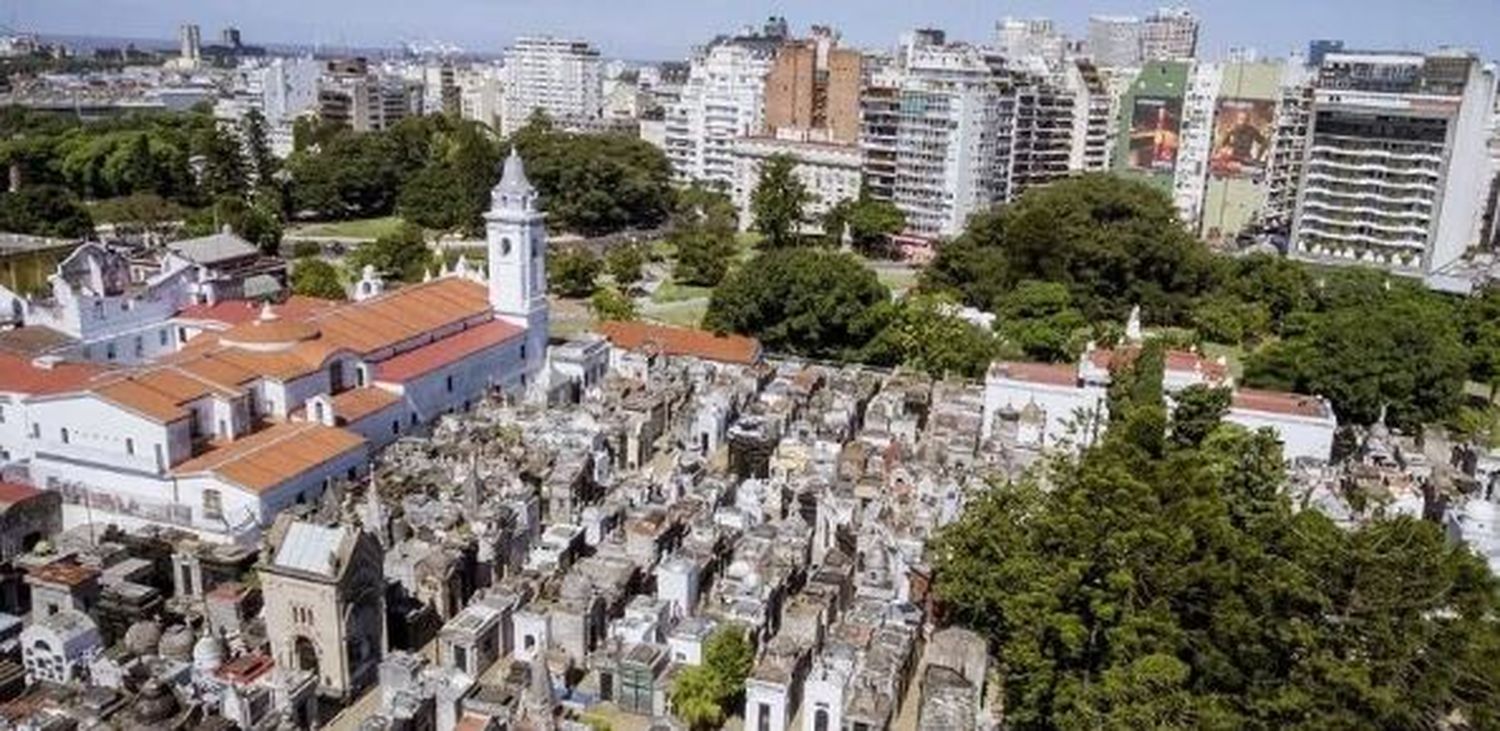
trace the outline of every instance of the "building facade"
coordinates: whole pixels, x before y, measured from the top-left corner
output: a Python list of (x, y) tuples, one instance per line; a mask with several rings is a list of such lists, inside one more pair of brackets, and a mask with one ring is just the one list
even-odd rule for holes
[(602, 112), (602, 65), (599, 51), (586, 41), (545, 36), (521, 36), (505, 54), (504, 114), (501, 134), (507, 136), (524, 126), (533, 113), (540, 110), (561, 126), (598, 119)]
[[(150, 331), (150, 352), (126, 361), (83, 362), (61, 357), (0, 353), (0, 458), (34, 485), (62, 493), (64, 527), (96, 522), (170, 525), (218, 541), (251, 543), (283, 508), (317, 498), (333, 481), (358, 478), (374, 450), (445, 413), (467, 410), (491, 392), (523, 393), (534, 385), (545, 361), (548, 315), (545, 294), (546, 239), (535, 197), (518, 157), (512, 153), (487, 215), (489, 272), (469, 268), (465, 262), (429, 281), (388, 292), (368, 269), (349, 304), (299, 300), (258, 308), (236, 300), (200, 306), (164, 299), (121, 305), (121, 298), (143, 292), (109, 287), (128, 278), (125, 261), (94, 244), (62, 265), (59, 280), (81, 283), (75, 294), (51, 304), (45, 323), (84, 321), (98, 327)], [(0, 334), (12, 340), (51, 329), (32, 317), (25, 326)]]
[(1429, 277), (1457, 261), (1479, 238), (1479, 225), (1490, 177), (1486, 130), (1493, 110), (1496, 82), (1494, 69), (1467, 52), (1441, 52), (1436, 54), (1328, 52), (1315, 82), (1308, 144), (1292, 232), (1291, 255), (1301, 260), (1327, 264), (1364, 264), (1407, 275)]

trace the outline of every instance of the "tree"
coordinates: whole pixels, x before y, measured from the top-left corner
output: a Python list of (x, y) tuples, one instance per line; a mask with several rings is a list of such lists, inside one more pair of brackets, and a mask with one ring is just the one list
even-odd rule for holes
[(864, 347), (860, 360), (886, 366), (899, 365), (926, 372), (935, 377), (954, 376), (981, 378), (998, 352), (998, 342), (988, 330), (965, 320), (957, 315), (957, 305), (950, 299), (939, 296), (917, 295), (888, 306), (891, 311), (888, 321), (871, 342)]
[(757, 185), (751, 196), (751, 209), (754, 219), (754, 228), (763, 235), (763, 245), (770, 249), (784, 248), (795, 245), (800, 239), (800, 227), (806, 222), (805, 209), (812, 197), (795, 173), (796, 161), (790, 156), (779, 154), (767, 158), (762, 165)]
[(461, 122), (449, 130), (432, 133), (433, 159), (402, 185), (396, 207), (403, 218), (430, 229), (462, 231), (472, 235), (478, 234), (483, 228), (482, 214), (489, 208), (491, 190), (496, 182), (496, 173), (501, 161), (499, 148), (488, 138), (477, 123)]
[(291, 179), (291, 200), (294, 211), (319, 218), (340, 219), (382, 216), (392, 212), (402, 180), (417, 169), (406, 157), (406, 153), (392, 133), (347, 133), (333, 134), (317, 147), (309, 147), (293, 154), (286, 163)]
[(0, 231), (42, 236), (65, 238), (86, 238), (93, 234), (93, 224), (90, 214), (67, 189), (58, 186), (42, 185), (24, 187), (19, 191), (11, 193), (0, 193)]
[(584, 248), (573, 248), (560, 250), (550, 261), (548, 277), (550, 286), (553, 292), (565, 297), (579, 298), (588, 296), (594, 292), (597, 280), (603, 268), (603, 264), (596, 255)]
[(1102, 444), (1050, 466), (1044, 487), (1032, 477), (979, 494), (933, 544), (935, 590), (951, 620), (981, 632), (998, 654), (1008, 727), (1017, 728), (1421, 728), (1459, 717), (1476, 728), (1494, 724), (1500, 707), (1500, 628), (1495, 625), (1496, 583), (1482, 560), (1467, 549), (1446, 541), (1437, 525), (1407, 518), (1376, 519), (1346, 531), (1315, 510), (1295, 510), (1283, 490), (1286, 480), (1275, 435), (1223, 424), (1201, 440), (1167, 440), (1149, 394), (1124, 395), (1125, 423), (1109, 430)]
[(590, 307), (598, 321), (633, 321), (639, 318), (638, 311), (633, 300), (616, 289), (611, 287), (602, 287), (594, 291), (590, 301)]
[(278, 160), (272, 153), (269, 141), (265, 118), (258, 109), (252, 108), (246, 112), (241, 125), (250, 177), (257, 187), (270, 185), (278, 167)]
[(743, 696), (746, 681), (754, 663), (754, 653), (744, 630), (736, 626), (730, 625), (717, 629), (704, 644), (704, 664), (684, 668), (675, 676), (669, 693), (674, 713), (694, 730), (719, 728), (725, 717), (724, 709)]
[(713, 292), (704, 320), (704, 327), (721, 332), (733, 332), (758, 337), (768, 350), (821, 358), (846, 358), (855, 355), (882, 328), (884, 308), (875, 307), (889, 301), (889, 291), (862, 261), (850, 254), (821, 249), (795, 248), (767, 250), (724, 280)]
[(891, 255), (891, 237), (902, 232), (907, 224), (905, 214), (891, 202), (876, 200), (863, 193), (856, 199), (841, 201), (825, 214), (823, 225), (825, 238), (830, 246), (841, 246), (846, 230), (853, 248), (868, 256), (886, 257)]
[(1080, 349), (1075, 334), (1088, 323), (1083, 314), (1073, 307), (1071, 294), (1062, 283), (1051, 283), (1029, 280), (1020, 283), (1015, 289), (1000, 299), (995, 310), (997, 317), (996, 329), (1004, 341), (1021, 351), (1029, 359), (1050, 362), (1063, 362), (1072, 360)]
[(614, 280), (616, 285), (626, 292), (630, 291), (642, 279), (645, 260), (645, 255), (641, 248), (634, 244), (625, 244), (611, 247), (606, 254), (605, 265), (608, 272)]
[(1456, 314), (1446, 301), (1414, 284), (1390, 288), (1344, 288), (1329, 294), (1323, 311), (1311, 315), (1306, 329), (1275, 343), (1248, 358), (1244, 377), (1248, 385), (1324, 395), (1330, 400), (1342, 423), (1372, 424), (1387, 406), (1392, 425), (1408, 428), (1443, 419), (1453, 413), (1461, 401), (1462, 389), (1469, 367)]
[(248, 189), (249, 176), (239, 140), (232, 134), (216, 125), (210, 125), (200, 130), (195, 141), (195, 151), (202, 159), (201, 185), (208, 194), (216, 197), (229, 196), (243, 196)]
[(1196, 447), (1218, 427), (1223, 417), (1228, 411), (1231, 400), (1230, 388), (1214, 388), (1199, 383), (1180, 390), (1174, 397), (1174, 406), (1171, 418), (1171, 438), (1178, 445), (1184, 447)]
[(357, 272), (366, 266), (372, 266), (376, 272), (407, 282), (421, 281), (433, 268), (440, 266), (440, 262), (428, 246), (420, 228), (410, 223), (403, 223), (395, 233), (378, 238), (373, 242), (359, 246), (348, 255), (348, 265)]
[(733, 205), (725, 195), (695, 184), (680, 192), (672, 220), (672, 230), (668, 238), (677, 253), (673, 276), (679, 282), (701, 286), (717, 286), (726, 276), (737, 253), (735, 241), (736, 225), (736, 213)]
[(334, 300), (343, 300), (347, 295), (337, 268), (328, 262), (317, 258), (305, 257), (293, 261), (291, 276), (292, 291), (296, 294), (311, 297)]
[(507, 140), (525, 159), (528, 178), (537, 188), (550, 225), (587, 236), (599, 236), (629, 228), (648, 229), (661, 225), (672, 210), (672, 169), (663, 151), (637, 137), (615, 134), (574, 134), (557, 131), (545, 120), (536, 119)]
[(1219, 272), (1207, 248), (1182, 228), (1171, 200), (1163, 192), (1147, 184), (1107, 175), (1085, 175), (1030, 190), (1013, 204), (972, 217), (963, 235), (941, 247), (932, 265), (924, 270), (923, 287), (957, 291), (967, 304), (990, 309), (1012, 287), (1026, 280), (1061, 283), (1067, 287), (1077, 308), (1090, 320), (1121, 319), (1132, 305), (1140, 305), (1151, 319), (1166, 324), (1186, 324), (1196, 296), (1214, 286)]

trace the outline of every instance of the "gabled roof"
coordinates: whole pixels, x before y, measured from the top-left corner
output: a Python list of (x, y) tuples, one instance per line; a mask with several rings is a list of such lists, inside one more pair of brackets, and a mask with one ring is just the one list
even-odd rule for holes
[(617, 348), (631, 351), (653, 346), (663, 354), (671, 356), (690, 356), (722, 362), (749, 365), (761, 361), (761, 345), (757, 339), (736, 335), (718, 335), (709, 331), (674, 327), (642, 322), (610, 321), (601, 324), (597, 329)]
[(1236, 410), (1323, 419), (1334, 416), (1327, 403), (1317, 397), (1285, 392), (1268, 391), (1240, 388), (1233, 393), (1231, 407)]
[(524, 329), (503, 320), (493, 320), (472, 327), (394, 357), (377, 364), (375, 379), (381, 381), (399, 383), (411, 380), (458, 361), (473, 354), (498, 345), (524, 334)]
[(232, 233), (223, 232), (204, 237), (170, 242), (165, 246), (172, 252), (199, 265), (207, 265), (260, 255), (259, 249), (248, 241)]
[(1079, 379), (1076, 366), (1071, 364), (1057, 364), (1034, 362), (1008, 362), (996, 362), (990, 369), (990, 377), (995, 378), (1004, 378), (1020, 382), (1070, 387), (1078, 387)]
[(209, 474), (257, 494), (271, 489), (298, 475), (357, 450), (365, 449), (365, 439), (353, 432), (312, 422), (289, 422), (276, 424), (230, 442), (216, 444), (206, 452), (174, 467), (172, 473), (178, 477), (202, 474)]
[(345, 423), (354, 423), (399, 403), (402, 399), (398, 395), (382, 388), (371, 386), (348, 390), (331, 397), (334, 415)]
[(85, 387), (96, 376), (108, 372), (107, 368), (92, 364), (68, 362), (59, 362), (46, 367), (37, 365), (30, 359), (6, 353), (0, 352), (0, 391), (33, 395), (48, 395), (79, 390)]
[(77, 339), (63, 332), (43, 326), (29, 325), (16, 328), (0, 331), (0, 350), (23, 356), (38, 356), (77, 343)]

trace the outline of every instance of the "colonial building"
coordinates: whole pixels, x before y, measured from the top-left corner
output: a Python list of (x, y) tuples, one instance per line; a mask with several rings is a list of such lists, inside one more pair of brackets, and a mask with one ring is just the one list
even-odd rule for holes
[[(36, 354), (0, 350), (0, 462), (27, 476), (28, 483), (62, 493), (64, 528), (88, 522), (114, 522), (126, 528), (150, 522), (190, 529), (211, 540), (251, 543), (285, 506), (317, 498), (333, 480), (358, 478), (374, 450), (444, 413), (466, 410), (492, 390), (519, 394), (533, 385), (545, 361), (548, 321), (544, 220), (518, 155), (510, 155), (488, 214), (488, 274), (459, 261), (459, 266), (429, 281), (389, 291), (368, 269), (348, 305), (293, 299), (285, 305), (253, 307), (241, 301), (196, 304), (189, 295), (196, 268), (186, 265), (132, 285), (124, 258), (101, 245), (86, 244), (58, 268), (52, 301), (23, 303), (29, 325), (0, 335), (21, 340), (45, 329), (69, 328), (73, 351)], [(53, 325), (32, 326), (40, 317)]]

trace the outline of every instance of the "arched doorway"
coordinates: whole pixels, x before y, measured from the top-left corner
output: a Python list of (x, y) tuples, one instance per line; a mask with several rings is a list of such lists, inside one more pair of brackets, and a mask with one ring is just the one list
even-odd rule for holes
[(294, 640), (293, 659), (297, 670), (309, 672), (321, 680), (317, 650), (313, 642), (305, 637), (299, 636)]

